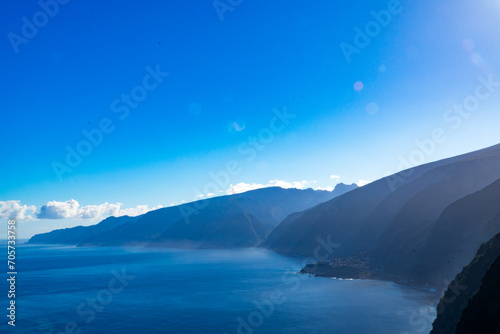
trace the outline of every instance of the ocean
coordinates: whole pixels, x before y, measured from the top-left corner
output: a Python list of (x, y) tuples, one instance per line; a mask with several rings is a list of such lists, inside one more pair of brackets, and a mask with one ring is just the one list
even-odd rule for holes
[(2, 286), (4, 292), (1, 333), (75, 333), (138, 333), (142, 334), (161, 333), (340, 333), (385, 333), (429, 333), (435, 315), (436, 294), (425, 289), (405, 287), (388, 282), (365, 280), (339, 280), (328, 278), (316, 278), (296, 273), (301, 267), (301, 260), (282, 256), (263, 249), (223, 250), (190, 250), (48, 246), (23, 245), (17, 248), (16, 315), (16, 328), (7, 325), (8, 287), (5, 279)]

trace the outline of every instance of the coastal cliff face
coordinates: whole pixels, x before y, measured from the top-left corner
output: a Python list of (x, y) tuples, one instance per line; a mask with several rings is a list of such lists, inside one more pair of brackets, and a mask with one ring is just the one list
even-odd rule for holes
[(460, 321), (457, 326), (456, 334), (477, 333), (487, 333), (496, 334), (500, 333), (500, 257), (498, 257), (487, 272), (482, 281), (482, 285), (478, 292), (472, 297), (462, 315)]
[(407, 239), (407, 245), (403, 244), (392, 252), (383, 249), (384, 244), (370, 251), (348, 256), (329, 259), (318, 264), (312, 264), (304, 268), (303, 272), (320, 276), (363, 279), (367, 278), (388, 280), (403, 284), (422, 285), (427, 284), (438, 289), (445, 289), (450, 281), (465, 266), (470, 263), (481, 244), (485, 242), (500, 231), (500, 179), (492, 184), (477, 192), (466, 196), (447, 207), (425, 235), (416, 233), (411, 239)]
[[(275, 228), (266, 241), (265, 246), (280, 253), (314, 258), (323, 264), (309, 266), (303, 270), (319, 276), (383, 279), (405, 284), (428, 286), (441, 290), (471, 261), (481, 245), (500, 232), (500, 144), (491, 148), (417, 167), (385, 178), (302, 212), (291, 215)], [(327, 258), (316, 258), (315, 253), (319, 240), (327, 240), (338, 245)], [(361, 266), (359, 258), (368, 258)]]
[(482, 245), (471, 263), (463, 269), (449, 285), (437, 308), (437, 317), (433, 324), (432, 334), (469, 333), (496, 334), (500, 333), (500, 233)]
[(487, 333), (496, 334), (500, 333), (500, 257), (498, 257), (488, 270), (484, 276), (481, 287), (478, 292), (474, 295), (465, 309), (457, 326), (457, 334), (476, 333)]

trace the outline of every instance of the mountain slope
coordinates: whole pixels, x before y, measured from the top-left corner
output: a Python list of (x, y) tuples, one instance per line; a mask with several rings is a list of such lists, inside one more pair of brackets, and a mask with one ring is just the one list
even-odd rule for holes
[[(430, 334), (467, 333), (496, 333), (498, 332), (479, 331), (478, 326), (484, 322), (478, 320), (483, 317), (488, 318), (491, 312), (476, 313), (479, 309), (483, 310), (489, 306), (489, 303), (484, 303), (486, 290), (490, 297), (498, 298), (500, 276), (498, 270), (500, 259), (500, 234), (497, 235), (481, 246), (471, 263), (464, 268), (449, 285), (437, 308), (438, 315), (433, 324), (433, 329)], [(473, 324), (469, 329), (477, 329), (470, 331), (456, 331), (457, 325), (462, 317), (462, 315), (466, 316), (462, 320), (461, 328), (465, 329), (468, 325)], [(466, 315), (465, 309), (469, 309)]]
[[(500, 144), (490, 148), (415, 168), (380, 180), (300, 213), (288, 217), (271, 233), (265, 245), (271, 249), (289, 255), (314, 256), (314, 251), (318, 245), (318, 238), (324, 239), (329, 236), (334, 243), (341, 244), (330, 257), (337, 258), (361, 255), (370, 257), (373, 262), (373, 269), (381, 270), (385, 274), (399, 278), (412, 279), (419, 278), (419, 270), (413, 270), (419, 261), (425, 261), (421, 253), (433, 234), (437, 233), (435, 226), (442, 212), (451, 204), (465, 196), (483, 189), (500, 178)], [(470, 260), (480, 243), (494, 235), (494, 227), (469, 243), (464, 255), (457, 263)], [(443, 277), (433, 276), (433, 280), (438, 282), (445, 278), (452, 279), (459, 268), (455, 267)], [(474, 229), (472, 221), (463, 227)], [(495, 221), (488, 226), (498, 226)], [(393, 188), (395, 180), (400, 181)], [(435, 255), (427, 254), (430, 258)]]
[(406, 241), (406, 245), (401, 244), (393, 249), (393, 253), (386, 252), (378, 255), (377, 263), (383, 268), (388, 269), (391, 273), (410, 278), (435, 285), (440, 285), (444, 279), (451, 278), (471, 261), (478, 247), (500, 231), (500, 180), (498, 180), (481, 190), (454, 202), (445, 209), (439, 219), (422, 228), (422, 232), (410, 238), (402, 237)]
[(500, 333), (500, 256), (498, 256), (483, 278), (481, 287), (476, 294), (472, 297), (464, 311), (460, 320), (457, 326), (456, 334), (479, 333), (487, 333), (496, 334)]
[(71, 228), (55, 230), (50, 232), (33, 236), (29, 241), (29, 243), (38, 244), (67, 244), (72, 245), (77, 244), (82, 240), (92, 237), (94, 235), (110, 231), (128, 222), (133, 222), (138, 220), (138, 217), (120, 216), (122, 217), (109, 217), (100, 222), (99, 224), (90, 226), (79, 226)]
[[(313, 256), (317, 238), (331, 235), (334, 241), (341, 244), (337, 254), (343, 256), (366, 250), (380, 242), (380, 238), (387, 240), (383, 235), (385, 231), (392, 236), (394, 230), (404, 230), (416, 224), (437, 218), (445, 207), (461, 197), (483, 188), (500, 177), (500, 144), (491, 148), (449, 159), (421, 166), (384, 178), (322, 204), (285, 220), (274, 230), (266, 243), (268, 247), (279, 252), (291, 255)], [(452, 182), (456, 183), (455, 189), (447, 189)], [(435, 189), (441, 189), (441, 193), (434, 193)], [(460, 180), (470, 180), (465, 183)]]
[[(218, 197), (178, 206), (165, 208), (149, 212), (109, 229), (98, 231), (96, 226), (100, 226), (103, 222), (92, 227), (92, 233), (75, 233), (74, 229), (59, 230), (35, 236), (28, 242), (33, 243), (67, 243), (91, 246), (92, 245), (143, 245), (179, 247), (246, 247), (259, 245), (283, 218), (295, 211), (301, 211), (358, 187), (354, 185), (347, 186), (340, 183), (333, 192), (323, 191), (288, 189), (284, 189), (276, 187), (259, 189), (240, 194)], [(89, 228), (77, 228), (85, 230)]]

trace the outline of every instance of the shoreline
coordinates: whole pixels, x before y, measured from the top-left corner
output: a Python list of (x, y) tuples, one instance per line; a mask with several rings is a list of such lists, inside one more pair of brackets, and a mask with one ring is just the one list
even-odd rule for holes
[(404, 279), (393, 275), (387, 274), (370, 269), (368, 266), (356, 267), (346, 265), (338, 266), (332, 266), (330, 262), (319, 262), (321, 263), (308, 264), (299, 271), (300, 274), (312, 275), (314, 277), (319, 277), (336, 279), (341, 280), (372, 280), (388, 282), (401, 286), (410, 287), (428, 290), (429, 292), (441, 295), (440, 289), (427, 283), (425, 283)]
[[(371, 280), (389, 282), (400, 286), (417, 288), (427, 290), (432, 293), (441, 294), (437, 288), (429, 284), (405, 280), (396, 276), (377, 272), (369, 268), (368, 262), (365, 262), (357, 267), (347, 265), (343, 265), (335, 267), (330, 265), (331, 262), (321, 262), (319, 263), (308, 264), (297, 272), (298, 274), (311, 275), (315, 277), (329, 278), (339, 280)], [(282, 256), (290, 258), (296, 258), (298, 257), (284, 255), (278, 252), (262, 247), (225, 248), (215, 248), (163, 247), (156, 245), (147, 244), (125, 245), (89, 245), (40, 243), (40, 244), (25, 242), (22, 245), (33, 246), (56, 246), (84, 248), (132, 248), (146, 250), (175, 250), (179, 251), (186, 250), (226, 250), (263, 249)]]

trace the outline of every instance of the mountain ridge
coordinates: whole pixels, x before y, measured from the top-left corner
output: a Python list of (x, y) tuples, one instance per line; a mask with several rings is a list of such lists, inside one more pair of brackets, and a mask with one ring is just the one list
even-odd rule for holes
[[(122, 246), (120, 245), (167, 247), (203, 247), (214, 248), (254, 247), (260, 245), (271, 231), (284, 218), (295, 211), (299, 211), (345, 193), (358, 187), (354, 184), (350, 185), (339, 184), (332, 192), (328, 191), (308, 189), (285, 189), (278, 187), (272, 187), (253, 190), (238, 194), (221, 196), (180, 205), (151, 211), (137, 217), (117, 218), (121, 223), (105, 230), (101, 225), (106, 225), (107, 219), (95, 225), (54, 231), (36, 235), (30, 239), (28, 243), (59, 243), (74, 244), (82, 246)], [(222, 235), (227, 239), (223, 240)]]
[[(382, 179), (300, 213), (287, 217), (270, 235), (264, 246), (286, 255), (296, 255), (306, 257), (313, 257), (318, 238), (331, 237), (332, 241), (340, 245), (331, 255), (332, 259), (369, 257), (372, 266), (371, 270), (390, 277), (397, 278), (400, 282), (417, 280), (419, 275), (417, 271), (411, 271), (417, 260), (426, 262), (420, 256), (426, 242), (435, 231), (433, 227), (448, 206), (466, 196), (482, 190), (500, 179), (500, 144), (488, 148), (456, 157), (416, 167), (412, 173), (405, 171)], [(433, 284), (440, 287), (444, 278), (452, 279), (456, 273), (451, 271), (426, 276), (427, 281), (419, 280), (421, 284)], [(457, 263), (462, 263), (471, 257), (484, 238), (491, 237), (495, 230), (491, 229), (481, 238), (475, 239), (467, 250), (470, 254), (459, 255)], [(390, 186), (395, 184), (391, 180), (402, 174), (407, 176), (411, 174), (392, 190)], [(468, 222), (468, 228), (474, 229), (473, 222)]]

